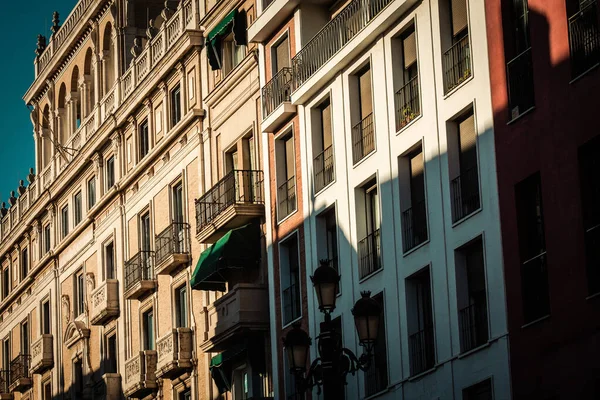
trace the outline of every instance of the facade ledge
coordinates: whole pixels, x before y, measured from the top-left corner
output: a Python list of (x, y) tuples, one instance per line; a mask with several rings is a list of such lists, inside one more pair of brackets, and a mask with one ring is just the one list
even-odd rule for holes
[(192, 341), (193, 331), (191, 328), (180, 327), (172, 330), (166, 335), (158, 340), (157, 345), (157, 355), (156, 378), (173, 378), (179, 376), (193, 367), (192, 359), (193, 351), (193, 339)]
[(200, 243), (214, 243), (230, 230), (244, 225), (254, 219), (265, 215), (264, 204), (241, 204), (235, 203), (230, 206), (219, 214), (214, 220), (198, 230), (196, 237)]
[(34, 374), (40, 374), (53, 367), (54, 363), (53, 354), (53, 334), (42, 334), (39, 339), (32, 343), (31, 348), (31, 364), (30, 371)]
[(268, 5), (256, 19), (254, 23), (248, 28), (248, 42), (264, 42), (273, 34), (276, 29), (284, 23), (293, 13), (295, 8), (301, 2), (298, 0), (275, 0), (270, 4)]
[(91, 316), (90, 321), (92, 325), (102, 325), (106, 322), (119, 315), (119, 302), (118, 281), (115, 279), (108, 279), (101, 283), (91, 294)]
[(294, 115), (297, 111), (297, 107), (289, 102), (286, 101), (282, 103), (270, 114), (265, 118), (261, 124), (261, 128), (262, 132), (272, 133), (273, 132), (282, 125)]
[(125, 291), (124, 296), (127, 299), (132, 300), (139, 299), (143, 297), (147, 294), (156, 290), (158, 285), (155, 279), (149, 280), (141, 280), (135, 283), (132, 287)]
[(191, 261), (191, 254), (169, 254), (165, 259), (160, 262), (157, 262), (155, 269), (156, 275), (167, 275), (181, 266), (189, 264)]

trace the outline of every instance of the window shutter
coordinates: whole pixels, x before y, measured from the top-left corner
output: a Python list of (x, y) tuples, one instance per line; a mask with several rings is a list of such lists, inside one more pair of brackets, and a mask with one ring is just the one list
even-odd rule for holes
[(365, 71), (359, 76), (360, 102), (361, 120), (367, 116), (372, 113), (371, 78), (370, 68)]
[(461, 166), (461, 173), (466, 169), (476, 166), (477, 161), (476, 158), (476, 133), (474, 123), (474, 116), (472, 115), (459, 123), (460, 154)]
[(422, 151), (419, 151), (419, 153), (414, 155), (410, 158), (411, 184), (411, 206), (415, 207), (417, 202), (424, 200), (424, 160)]
[(415, 33), (414, 31), (403, 39), (403, 50), (404, 64), (404, 68), (407, 69), (417, 61), (416, 42)]
[(468, 23), (467, 9), (466, 0), (451, 0), (452, 14), (452, 21), (453, 35), (456, 36), (464, 29), (467, 27)]
[(276, 48), (276, 69), (278, 73), (282, 68), (291, 66), (290, 65), (289, 39), (287, 37), (279, 43)]
[(291, 137), (285, 141), (285, 146), (286, 168), (287, 178), (288, 180), (295, 176), (294, 147), (293, 149), (294, 142), (293, 137)]
[(332, 141), (331, 118), (331, 104), (327, 102), (327, 105), (323, 107), (321, 116), (322, 120), (323, 147), (323, 151), (332, 145)]

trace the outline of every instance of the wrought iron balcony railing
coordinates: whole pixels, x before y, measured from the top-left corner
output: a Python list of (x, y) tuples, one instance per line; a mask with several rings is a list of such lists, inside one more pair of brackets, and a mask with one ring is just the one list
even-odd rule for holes
[(336, 16), (319, 31), (292, 59), (292, 64), (294, 84), (293, 89), (297, 89), (328, 61), (353, 38), (391, 2), (391, 0), (353, 0)]
[(433, 368), (435, 361), (434, 332), (433, 324), (428, 326), (409, 336), (409, 342), (411, 375), (415, 375)]
[(373, 118), (373, 113), (370, 113), (359, 122), (352, 128), (353, 152), (353, 163), (356, 164), (375, 149), (375, 136)]
[(445, 94), (449, 92), (471, 76), (471, 65), (470, 44), (468, 35), (466, 35), (446, 51), (443, 55), (444, 81), (444, 92)]
[(125, 263), (125, 290), (127, 291), (141, 281), (154, 280), (154, 261), (155, 255), (154, 251), (145, 250), (141, 250), (132, 258)]
[(11, 382), (10, 379), (10, 370), (0, 370), (0, 394), (9, 394), (10, 392), (9, 386)]
[(296, 284), (292, 284), (287, 288), (282, 291), (283, 303), (283, 308), (284, 324), (288, 324), (296, 319), (300, 317), (301, 311), (301, 301), (300, 286)]
[(569, 26), (569, 36), (571, 55), (571, 62), (572, 76), (577, 77), (596, 65), (600, 63), (600, 33), (598, 15), (598, 3), (594, 0), (582, 5), (580, 11), (569, 18), (568, 24)]
[(331, 145), (315, 157), (314, 162), (315, 189), (315, 193), (321, 190), (335, 179), (334, 159), (333, 148)]
[(507, 63), (507, 70), (508, 90), (510, 119), (515, 118), (534, 106), (533, 67), (532, 68), (531, 48), (529, 48)]
[(277, 197), (278, 201), (278, 216), (279, 220), (284, 218), (296, 210), (296, 194), (295, 175), (286, 181), (278, 187)]
[(426, 204), (424, 199), (415, 204), (410, 208), (409, 208), (402, 213), (403, 243), (403, 249), (405, 253), (427, 240), (428, 234), (426, 212)]
[(360, 279), (361, 279), (382, 268), (381, 258), (380, 235), (380, 230), (378, 229), (368, 235), (358, 243), (358, 253), (357, 251), (359, 266), (359, 273)]
[(155, 243), (156, 252), (155, 253), (157, 265), (163, 262), (170, 256), (177, 254), (190, 254), (190, 228), (189, 224), (182, 222), (173, 222), (164, 230), (160, 234), (156, 236)]
[(10, 362), (10, 381), (12, 385), (22, 379), (29, 379), (31, 378), (29, 370), (30, 366), (31, 356), (27, 354), (20, 354)]
[(466, 352), (480, 346), (486, 344), (489, 338), (488, 329), (487, 307), (486, 300), (475, 302), (459, 311), (460, 340), (462, 352)]
[(478, 172), (476, 167), (472, 167), (467, 169), (460, 175), (451, 181), (452, 216), (453, 218), (453, 222), (457, 222), (480, 208), (480, 201), (478, 177)]
[(401, 129), (421, 114), (420, 106), (419, 85), (418, 75), (411, 79), (401, 88), (395, 93), (396, 103), (396, 126), (397, 130)]
[(276, 108), (284, 102), (290, 102), (290, 95), (292, 91), (292, 67), (284, 67), (274, 75), (270, 81), (262, 88), (263, 118), (265, 118), (271, 114)]
[(546, 260), (546, 251), (544, 251), (532, 258), (527, 260), (522, 263), (521, 271), (523, 306), (523, 310), (525, 323), (531, 322), (546, 316), (550, 314), (549, 294), (547, 269)]
[(263, 204), (264, 201), (262, 192), (263, 180), (263, 172), (260, 170), (233, 170), (227, 174), (200, 198), (196, 202), (196, 230), (199, 234), (203, 228), (212, 222), (224, 211), (229, 207), (236, 204)]

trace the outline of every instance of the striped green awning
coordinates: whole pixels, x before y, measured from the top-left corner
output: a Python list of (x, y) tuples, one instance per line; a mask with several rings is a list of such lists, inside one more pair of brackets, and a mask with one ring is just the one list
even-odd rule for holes
[(226, 31), (226, 30), (233, 22), (238, 11), (239, 10), (235, 9), (230, 12), (219, 22), (215, 28), (210, 31), (207, 37), (211, 44), (215, 38), (219, 35)]

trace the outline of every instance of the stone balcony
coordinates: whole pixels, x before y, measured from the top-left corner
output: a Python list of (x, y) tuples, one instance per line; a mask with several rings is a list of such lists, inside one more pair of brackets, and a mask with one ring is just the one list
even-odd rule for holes
[(156, 259), (155, 271), (155, 275), (168, 274), (175, 270), (179, 267), (188, 264), (191, 260), (191, 254), (190, 225), (185, 223), (174, 222), (156, 236), (155, 243), (155, 261)]
[(92, 325), (102, 325), (119, 315), (119, 301), (118, 280), (114, 279), (107, 279), (91, 292), (91, 306), (90, 321)]
[(121, 386), (121, 375), (117, 373), (107, 373), (102, 376), (102, 380), (101, 382), (104, 395), (103, 399), (108, 400), (121, 400), (122, 395)]
[(233, 170), (226, 175), (212, 187), (200, 198), (196, 200), (196, 237), (200, 243), (213, 243), (230, 230), (244, 225), (255, 218), (264, 216), (263, 177), (263, 172), (258, 170)]
[(31, 361), (31, 356), (27, 354), (18, 354), (10, 363), (10, 383), (9, 390), (12, 392), (17, 392), (21, 393), (28, 390), (33, 385), (33, 380), (29, 369)]
[(192, 328), (178, 328), (173, 330), (158, 340), (157, 345), (157, 357), (156, 378), (172, 378), (181, 375), (184, 371), (192, 368), (192, 355), (193, 349)]
[(125, 397), (138, 398), (143, 398), (156, 391), (158, 387), (156, 376), (157, 352), (153, 350), (145, 350), (138, 353), (125, 362), (125, 377), (123, 387), (123, 393)]
[(267, 287), (263, 285), (242, 283), (236, 285), (226, 294), (214, 302), (208, 309), (208, 326), (206, 339), (201, 345), (201, 349), (206, 352), (216, 352), (224, 350), (229, 344), (231, 339), (235, 338), (241, 333), (249, 331), (267, 331), (269, 327), (269, 308)]
[(40, 374), (53, 367), (54, 363), (53, 352), (53, 334), (42, 334), (39, 339), (33, 342), (31, 346), (31, 363), (30, 372), (33, 374)]

